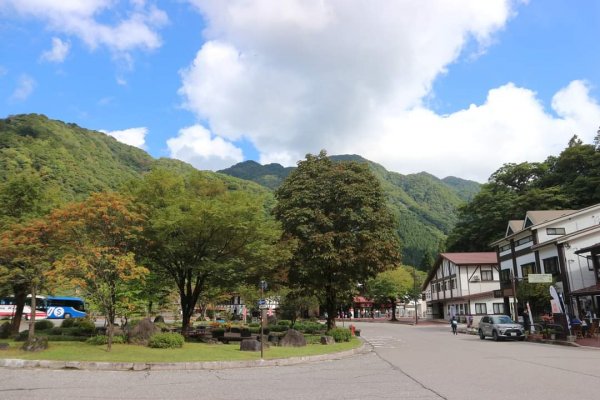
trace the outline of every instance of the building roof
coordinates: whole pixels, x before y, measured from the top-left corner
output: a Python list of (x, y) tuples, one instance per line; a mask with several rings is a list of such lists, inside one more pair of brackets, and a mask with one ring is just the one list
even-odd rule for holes
[(436, 273), (442, 263), (443, 258), (448, 260), (456, 265), (497, 265), (498, 261), (497, 252), (463, 252), (461, 253), (441, 253), (438, 257), (435, 263), (429, 272), (427, 277), (422, 285), (422, 289), (423, 291)]
[(568, 215), (575, 213), (580, 210), (534, 210), (527, 212), (526, 217), (535, 225), (562, 217)]
[(523, 228), (524, 220), (510, 220), (508, 224), (507, 233), (506, 231), (506, 236), (509, 236), (514, 233), (521, 231)]
[(510, 220), (506, 230), (505, 237), (490, 243), (490, 246), (495, 246), (507, 239), (533, 226), (541, 224), (573, 214), (583, 210), (531, 210), (527, 212), (524, 220)]
[(447, 259), (453, 263), (457, 265), (471, 265), (494, 264), (498, 264), (497, 252), (465, 252), (463, 253), (441, 253), (440, 256)]

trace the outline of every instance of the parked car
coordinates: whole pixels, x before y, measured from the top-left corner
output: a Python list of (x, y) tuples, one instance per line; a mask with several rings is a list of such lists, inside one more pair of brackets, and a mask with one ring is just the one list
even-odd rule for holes
[(514, 322), (510, 317), (503, 315), (496, 315), (492, 316), (485, 316), (480, 320), (478, 332), (481, 340), (485, 339), (487, 337), (491, 337), (496, 341), (506, 338), (508, 339), (523, 340), (525, 339), (524, 330), (523, 326)]

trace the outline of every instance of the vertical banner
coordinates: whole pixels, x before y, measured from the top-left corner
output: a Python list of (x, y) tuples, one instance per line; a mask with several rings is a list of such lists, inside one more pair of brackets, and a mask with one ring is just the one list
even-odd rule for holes
[(533, 320), (530, 305), (528, 301), (526, 304), (526, 305), (528, 313), (528, 317), (530, 322), (530, 329), (531, 333), (535, 333), (535, 329)]

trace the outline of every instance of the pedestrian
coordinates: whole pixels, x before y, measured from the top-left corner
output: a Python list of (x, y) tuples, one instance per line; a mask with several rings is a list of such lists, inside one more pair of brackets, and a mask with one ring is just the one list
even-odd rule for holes
[(457, 335), (457, 326), (458, 322), (456, 318), (456, 316), (452, 316), (450, 323), (451, 324), (452, 332), (455, 335)]

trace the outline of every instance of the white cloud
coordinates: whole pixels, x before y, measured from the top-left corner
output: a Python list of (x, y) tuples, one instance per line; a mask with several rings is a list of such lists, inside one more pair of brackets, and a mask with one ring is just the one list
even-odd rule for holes
[(118, 56), (127, 56), (129, 52), (137, 49), (150, 50), (158, 48), (161, 44), (161, 39), (157, 30), (168, 22), (168, 18), (165, 12), (151, 5), (147, 6), (145, 2), (139, 1), (134, 2), (128, 7), (121, 2), (115, 2), (111, 0), (11, 0), (0, 1), (0, 11), (14, 16), (39, 19), (45, 22), (52, 31), (75, 36), (85, 42), (90, 48), (94, 49), (99, 46), (105, 46)]
[(211, 133), (203, 127), (199, 125), (194, 125), (180, 130), (178, 136), (167, 141), (167, 145), (170, 151), (170, 157), (178, 159), (189, 163), (199, 169), (206, 170), (215, 170), (227, 168), (236, 163), (243, 161), (242, 151), (234, 145), (220, 137), (212, 137)]
[(123, 143), (143, 149), (145, 149), (145, 138), (149, 130), (145, 127), (137, 127), (123, 130), (111, 131), (100, 130), (102, 132), (114, 137), (114, 138)]
[(598, 124), (598, 105), (589, 96), (585, 82), (575, 81), (557, 94), (552, 104), (555, 115), (549, 113), (533, 91), (508, 84), (498, 88), (490, 88), (486, 102), (443, 117), (425, 107), (424, 100), (434, 95), (431, 85), (466, 48), (475, 48), (479, 56), (515, 13), (515, 2), (508, 0), (476, 0), (412, 2), (349, 2), (345, 0), (266, 0), (248, 1), (190, 0), (204, 16), (207, 24), (204, 34), (207, 39), (190, 66), (181, 72), (182, 85), (179, 91), (186, 107), (206, 123), (212, 134), (232, 142), (244, 138), (253, 143), (260, 153), (260, 161), (293, 165), (308, 152), (315, 153), (324, 147), (330, 154), (358, 153), (395, 171), (406, 173), (424, 170), (440, 176), (454, 175), (483, 181), (504, 162), (539, 159), (562, 149), (574, 132), (584, 136), (596, 132), (590, 123)]
[(25, 101), (32, 93), (36, 85), (36, 81), (30, 76), (26, 74), (22, 74), (19, 78), (17, 82), (17, 86), (13, 92), (11, 96), (11, 100), (20, 102), (21, 101)]
[(60, 38), (52, 37), (52, 48), (42, 54), (41, 58), (46, 61), (60, 63), (64, 61), (70, 49), (70, 42), (63, 42)]

